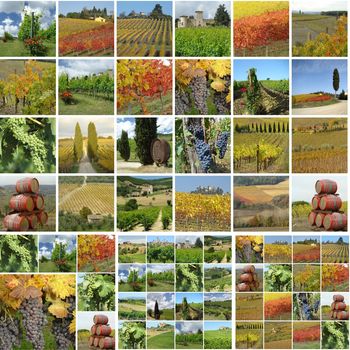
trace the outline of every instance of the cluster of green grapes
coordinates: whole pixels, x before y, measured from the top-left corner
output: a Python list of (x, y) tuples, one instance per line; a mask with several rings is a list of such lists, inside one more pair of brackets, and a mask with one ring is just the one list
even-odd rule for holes
[(30, 152), (33, 164), (37, 172), (41, 173), (45, 172), (45, 161), (47, 157), (47, 151), (45, 145), (45, 143), (34, 134), (28, 134), (28, 130), (26, 130), (26, 120), (22, 118), (7, 118), (7, 127), (11, 132), (13, 136), (26, 150)]

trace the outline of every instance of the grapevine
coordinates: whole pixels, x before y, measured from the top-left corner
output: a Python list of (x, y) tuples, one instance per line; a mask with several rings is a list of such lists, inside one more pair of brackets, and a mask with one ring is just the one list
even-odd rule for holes
[(223, 132), (219, 134), (219, 135), (216, 142), (216, 145), (219, 149), (219, 158), (222, 159), (223, 159), (227, 150), (227, 145), (229, 134), (228, 132)]

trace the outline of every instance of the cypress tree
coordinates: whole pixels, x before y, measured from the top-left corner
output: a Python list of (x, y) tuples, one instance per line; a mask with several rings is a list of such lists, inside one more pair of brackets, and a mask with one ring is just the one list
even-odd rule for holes
[(276, 126), (274, 121), (273, 126), (273, 133), (276, 133)]
[(267, 131), (266, 121), (265, 123), (264, 121), (264, 133), (268, 132)]
[(283, 122), (282, 127), (282, 133), (285, 133), (285, 125)]
[(150, 165), (154, 163), (154, 162), (151, 156), (151, 144), (153, 140), (157, 137), (157, 118), (136, 118), (135, 132), (136, 152), (138, 158), (143, 165)]
[(280, 123), (279, 121), (278, 123), (278, 133), (280, 133), (281, 132)]
[(128, 135), (127, 131), (122, 130), (122, 133), (120, 138), (117, 143), (118, 149), (119, 152), (122, 158), (126, 161), (128, 161), (130, 157), (130, 147), (129, 142)]
[(75, 129), (74, 144), (74, 155), (76, 162), (79, 162), (81, 159), (83, 155), (83, 138), (81, 130), (79, 123), (76, 123)]
[(262, 133), (263, 132), (262, 125), (261, 123), (260, 125), (260, 133)]
[(255, 129), (258, 134), (259, 131), (257, 122), (255, 125)]
[(269, 122), (268, 129), (269, 133), (273, 132), (272, 131), (272, 128), (270, 123)]
[(95, 124), (92, 122), (90, 122), (88, 126), (88, 155), (90, 159), (97, 159), (98, 141), (97, 133)]

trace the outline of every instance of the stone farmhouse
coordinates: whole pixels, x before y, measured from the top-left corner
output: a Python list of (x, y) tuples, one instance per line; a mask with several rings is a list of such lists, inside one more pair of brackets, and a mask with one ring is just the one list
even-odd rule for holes
[(215, 22), (214, 19), (204, 19), (203, 16), (203, 11), (195, 11), (195, 15), (193, 16), (180, 16), (179, 20), (177, 24), (178, 28), (199, 27), (213, 26)]

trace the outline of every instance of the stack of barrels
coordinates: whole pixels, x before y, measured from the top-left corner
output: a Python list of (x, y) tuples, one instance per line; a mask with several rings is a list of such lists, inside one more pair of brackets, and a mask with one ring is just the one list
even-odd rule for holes
[(342, 201), (337, 192), (338, 187), (335, 181), (325, 179), (327, 180), (318, 180), (315, 185), (315, 189), (317, 193), (312, 199), (311, 206), (312, 204), (312, 210), (308, 217), (308, 223), (312, 226), (329, 231), (333, 231), (346, 230), (347, 224), (347, 216), (340, 209), (342, 206)]
[(237, 286), (239, 292), (257, 291), (259, 287), (259, 284), (258, 277), (255, 271), (255, 267), (252, 265), (248, 265), (243, 268), (243, 271), (239, 277), (239, 282)]
[(107, 349), (115, 349), (115, 339), (111, 336), (112, 330), (111, 326), (108, 323), (108, 317), (105, 315), (95, 315), (93, 319), (94, 324), (91, 328), (91, 334), (89, 340), (89, 344), (90, 348)]
[(16, 181), (16, 193), (11, 196), (9, 203), (9, 207), (11, 211), (4, 217), (4, 227), (9, 231), (22, 231), (35, 230), (40, 225), (45, 225), (48, 219), (48, 215), (45, 211), (45, 204), (43, 195), (39, 193), (39, 181), (35, 178), (24, 178)]
[(331, 305), (331, 319), (338, 320), (348, 320), (349, 318), (349, 311), (346, 310), (347, 306), (344, 301), (344, 296), (340, 295), (334, 295), (333, 297), (333, 301)]

